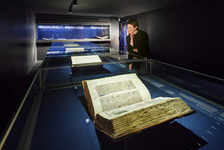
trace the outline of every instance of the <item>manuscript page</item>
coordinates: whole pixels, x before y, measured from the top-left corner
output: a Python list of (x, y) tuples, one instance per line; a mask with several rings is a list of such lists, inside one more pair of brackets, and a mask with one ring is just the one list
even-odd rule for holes
[(80, 64), (93, 63), (102, 62), (98, 55), (89, 55), (87, 56), (71, 56), (72, 64)]
[(121, 75), (92, 80), (87, 80), (87, 84), (92, 101), (94, 112), (94, 116), (99, 113), (108, 110), (120, 108), (124, 106), (127, 106), (141, 102), (152, 99), (151, 98), (151, 96), (148, 90), (145, 86), (137, 76), (136, 74), (124, 74), (126, 75)]

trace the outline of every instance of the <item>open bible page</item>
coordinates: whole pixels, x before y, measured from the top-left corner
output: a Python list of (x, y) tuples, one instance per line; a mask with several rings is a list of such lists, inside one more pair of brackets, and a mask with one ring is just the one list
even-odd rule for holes
[(126, 75), (121, 75), (103, 78), (99, 79), (91, 80), (87, 80), (87, 83), (91, 98), (94, 109), (94, 115), (95, 115), (103, 111), (105, 111), (113, 109), (121, 108), (121, 107), (130, 105), (151, 99), (151, 97), (149, 91), (137, 76), (136, 74), (124, 74)]

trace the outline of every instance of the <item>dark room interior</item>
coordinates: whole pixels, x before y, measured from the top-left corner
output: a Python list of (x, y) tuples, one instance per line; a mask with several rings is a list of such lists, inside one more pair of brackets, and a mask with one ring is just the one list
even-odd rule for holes
[[(220, 0), (115, 0), (77, 0), (77, 7), (72, 0), (13, 0), (2, 2), (0, 6), (0, 69), (1, 92), (0, 109), (0, 149), (49, 149), (138, 149), (135, 143), (142, 145), (141, 149), (148, 149), (150, 145), (154, 149), (164, 149), (160, 144), (164, 143), (170, 149), (220, 149), (224, 146), (222, 136), (224, 132), (224, 66), (223, 51), (224, 15), (224, 3)], [(58, 41), (54, 39), (37, 39), (41, 36), (37, 26), (63, 26), (77, 28), (92, 25), (96, 28), (101, 27), (105, 29), (109, 25), (109, 31), (104, 31), (110, 35), (109, 39), (97, 40), (92, 43), (120, 51), (125, 49), (120, 43), (127, 41), (121, 39), (122, 24), (133, 18), (138, 19), (139, 29), (147, 32), (150, 56), (148, 59), (152, 76), (149, 82), (143, 75), (142, 80), (150, 89), (152, 98), (159, 96), (151, 91), (160, 91), (162, 96), (173, 96), (190, 99), (186, 93), (191, 94), (191, 99), (188, 104), (197, 112), (181, 120), (175, 120), (168, 125), (166, 123), (152, 128), (151, 131), (145, 130), (140, 133), (125, 137), (117, 141), (112, 140), (95, 128), (93, 123), (86, 124), (80, 121), (83, 119), (70, 115), (76, 113), (79, 117), (88, 118), (88, 113), (82, 100), (84, 96), (83, 89), (79, 85), (77, 89), (73, 80), (87, 80), (89, 75), (108, 74), (107, 66), (102, 68), (81, 67), (77, 69), (86, 72), (86, 77), (67, 67), (63, 73), (63, 82), (56, 73), (47, 72), (47, 77), (45, 89), (33, 91), (40, 83), (35, 84), (39, 77), (38, 73), (41, 67), (44, 75), (44, 66), (54, 66), (67, 63), (71, 57), (47, 57), (54, 42)], [(59, 121), (66, 121), (70, 117), (78, 119), (77, 125), (73, 127), (70, 123), (58, 125)], [(72, 109), (73, 103), (71, 93), (76, 96), (76, 101), (83, 107), (76, 106)], [(173, 138), (181, 143), (173, 147), (169, 138)], [(61, 105), (67, 109), (62, 110), (63, 115), (56, 110)], [(74, 42), (64, 39), (58, 35), (58, 40), (65, 42)], [(47, 128), (43, 125), (52, 126), (51, 130)], [(86, 144), (79, 144), (87, 139)], [(55, 106), (51, 105), (54, 98)], [(60, 67), (57, 71), (61, 74)], [(178, 95), (172, 94), (173, 90)], [(107, 56), (104, 61), (108, 62)], [(53, 115), (54, 111), (58, 116)], [(46, 111), (49, 116), (45, 116)], [(67, 114), (67, 118), (62, 116)], [(49, 77), (53, 74), (54, 78)], [(49, 119), (53, 122), (48, 123)], [(55, 133), (58, 129), (62, 130)]]

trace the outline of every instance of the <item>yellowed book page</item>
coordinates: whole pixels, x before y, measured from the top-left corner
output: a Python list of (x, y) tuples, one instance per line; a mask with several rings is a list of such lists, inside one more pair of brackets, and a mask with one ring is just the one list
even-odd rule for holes
[(98, 55), (89, 55), (87, 56), (71, 56), (72, 64), (80, 64), (93, 63), (102, 62)]
[(121, 75), (103, 78), (99, 79), (91, 80), (87, 80), (87, 83), (91, 97), (93, 105), (95, 112), (94, 116), (99, 113), (103, 111), (120, 108), (121, 107), (130, 105), (151, 99), (151, 96), (148, 90), (145, 86), (137, 76), (136, 74), (124, 74), (126, 75)]

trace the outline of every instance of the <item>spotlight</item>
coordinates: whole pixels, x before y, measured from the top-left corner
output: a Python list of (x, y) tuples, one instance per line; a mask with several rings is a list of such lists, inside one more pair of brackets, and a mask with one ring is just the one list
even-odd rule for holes
[(73, 5), (76, 6), (77, 6), (77, 0), (73, 0)]
[(73, 0), (69, 7), (69, 13), (72, 13), (72, 8), (73, 4), (75, 6), (77, 6), (77, 0)]

